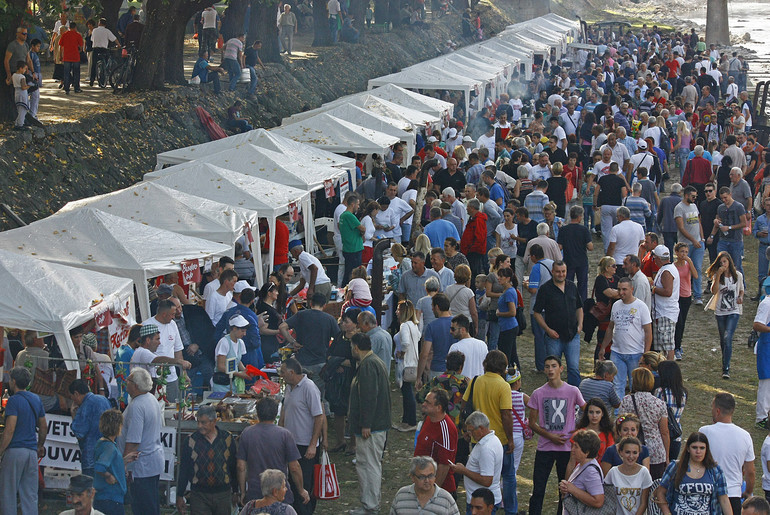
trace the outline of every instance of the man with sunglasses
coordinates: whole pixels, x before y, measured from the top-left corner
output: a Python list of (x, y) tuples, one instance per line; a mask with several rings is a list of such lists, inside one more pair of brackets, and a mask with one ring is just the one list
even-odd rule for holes
[(702, 231), (704, 235), (709, 234), (705, 244), (709, 257), (709, 263), (714, 262), (718, 253), (717, 246), (721, 232), (717, 231), (716, 235), (711, 235), (714, 225), (714, 221), (717, 215), (718, 209), (722, 203), (717, 194), (717, 186), (712, 182), (706, 184), (704, 188), (705, 200), (701, 202), (698, 207), (700, 214)]
[(15, 66), (18, 61), (23, 61), (27, 63), (28, 69), (35, 79), (39, 79), (36, 73), (33, 73), (34, 68), (31, 58), (29, 54), (30, 50), (30, 46), (27, 42), (28, 34), (28, 29), (25, 27), (18, 27), (16, 30), (16, 38), (8, 44), (4, 58), (4, 67), (6, 75), (6, 84), (10, 85), (13, 72), (11, 69), (11, 65)]

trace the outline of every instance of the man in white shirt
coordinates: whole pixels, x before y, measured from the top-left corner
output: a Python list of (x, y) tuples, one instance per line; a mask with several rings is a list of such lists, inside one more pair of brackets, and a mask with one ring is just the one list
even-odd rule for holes
[(566, 151), (567, 147), (567, 136), (565, 131), (559, 124), (560, 121), (558, 117), (554, 116), (550, 118), (550, 122), (551, 135), (556, 136), (558, 140), (557, 147), (561, 149)]
[(397, 196), (397, 185), (394, 183), (390, 183), (387, 189), (387, 196), (390, 200), (390, 205), (389, 210), (392, 210), (398, 216), (400, 228), (394, 231), (394, 236), (400, 236), (401, 242), (408, 242), (411, 231), (411, 220), (414, 213), (414, 209), (408, 203)]
[(652, 342), (652, 321), (649, 309), (642, 301), (633, 296), (633, 283), (627, 276), (619, 280), (618, 287), (621, 302), (615, 302), (612, 307), (610, 321), (602, 345), (600, 355), (604, 355), (607, 347), (612, 341), (611, 360), (616, 366), (618, 371), (613, 382), (618, 397), (622, 398), (625, 394), (626, 383), (630, 384), (632, 371), (637, 367), (643, 353), (650, 350)]
[(567, 136), (576, 134), (578, 126), (580, 122), (580, 112), (575, 110), (576, 105), (572, 102), (568, 102), (566, 106), (567, 108), (567, 112), (561, 114), (560, 117), (562, 123), (561, 124)]
[[(105, 18), (100, 18), (98, 27), (94, 28), (91, 35), (93, 48), (93, 57), (91, 61), (90, 80), (90, 86), (93, 87), (96, 76), (99, 60), (107, 60), (109, 53), (108, 47), (110, 42), (116, 42), (117, 48), (122, 47), (117, 41), (116, 36), (106, 27), (107, 21)], [(109, 71), (104, 72), (109, 74)], [(105, 80), (109, 77), (104, 77)]]
[(220, 24), (218, 20), (218, 14), (216, 10), (212, 5), (203, 10), (201, 17), (202, 30), (203, 34), (202, 49), (205, 49), (209, 51), (209, 55), (214, 55), (216, 48), (218, 31)]
[[(154, 325), (158, 327), (160, 335), (160, 343), (155, 353), (158, 356), (162, 356), (178, 360), (182, 360), (183, 343), (177, 326), (174, 320), (176, 313), (176, 306), (169, 300), (162, 300), (158, 302), (157, 315), (143, 322), (143, 325)], [(167, 398), (169, 402), (175, 402), (178, 398), (179, 393), (178, 378), (175, 367), (170, 367), (168, 376), (166, 377), (167, 385)]]
[(495, 127), (490, 124), (484, 134), (478, 138), (477, 143), (477, 148), (481, 148), (483, 147), (489, 149), (489, 158), (493, 160), (495, 159)]
[(227, 309), (232, 299), (232, 293), (238, 278), (237, 273), (233, 270), (225, 270), (219, 276), (220, 285), (215, 291), (211, 293), (205, 304), (205, 310), (215, 327)]
[(291, 255), (299, 262), (301, 277), (299, 283), (289, 294), (294, 296), (306, 286), (308, 287), (307, 294), (307, 299), (312, 298), (314, 293), (319, 293), (323, 294), (327, 302), (330, 300), (331, 292), (331, 283), (319, 259), (305, 251), (303, 246), (299, 240), (294, 240), (288, 244)]
[(606, 254), (613, 257), (617, 263), (622, 263), (626, 256), (637, 253), (639, 246), (644, 242), (645, 238), (644, 228), (638, 223), (630, 220), (630, 210), (625, 206), (620, 206), (616, 211), (618, 223), (610, 229), (609, 245)]
[(546, 180), (550, 178), (552, 174), (551, 171), (551, 166), (549, 162), (549, 157), (547, 153), (541, 152), (538, 157), (538, 164), (532, 167), (529, 171), (528, 178), (532, 181)]
[(484, 374), (483, 362), (488, 352), (486, 344), (482, 341), (470, 336), (470, 330), (471, 322), (465, 315), (459, 314), (452, 319), (450, 329), (450, 334), (458, 341), (450, 346), (449, 352), (459, 351), (465, 356), (465, 363), (463, 369), (463, 374), (471, 380), (477, 376)]
[(608, 148), (612, 150), (612, 161), (617, 163), (621, 171), (626, 172), (628, 171), (628, 164), (630, 160), (630, 155), (626, 146), (617, 142), (617, 136), (614, 132), (607, 135), (607, 142), (600, 147), (600, 151), (604, 152), (604, 150)]
[(679, 316), (679, 299), (680, 279), (678, 271), (670, 260), (670, 252), (667, 246), (659, 245), (653, 249), (654, 262), (659, 269), (654, 279), (651, 292), (653, 297), (653, 317), (655, 321), (655, 330), (654, 334), (655, 350), (666, 354), (668, 360), (675, 360), (675, 345), (674, 338), (676, 322)]
[(726, 90), (726, 96), (725, 103), (726, 105), (738, 99), (739, 91), (738, 87), (733, 76), (728, 76), (728, 84)]
[(151, 324), (143, 324), (140, 330), (139, 341), (139, 346), (135, 350), (130, 361), (132, 369), (137, 366), (144, 369), (149, 372), (152, 377), (157, 377), (156, 367), (151, 364), (171, 364), (181, 366), (184, 370), (188, 370), (192, 366), (189, 362), (182, 359), (172, 358), (164, 356), (160, 356), (156, 354), (157, 349), (160, 344), (160, 333), (157, 325)]
[(633, 288), (633, 296), (644, 303), (651, 312), (652, 309), (651, 290), (648, 278), (641, 270), (641, 261), (637, 254), (628, 254), (623, 261), (623, 268), (632, 282)]
[[(708, 437), (710, 454), (722, 469), (727, 485), (727, 493), (734, 513), (740, 513), (742, 496), (752, 497), (755, 481), (754, 452), (752, 438), (748, 432), (733, 423), (732, 418), (735, 408), (735, 399), (731, 393), (717, 393), (712, 402), (712, 418), (714, 424), (702, 427), (698, 430)], [(744, 479), (746, 483), (745, 492), (741, 493)]]
[(465, 476), (464, 481), (467, 505), (470, 506), (473, 492), (484, 486), (476, 481), (471, 477), (487, 482), (492, 481), (488, 487), (494, 496), (495, 504), (502, 503), (502, 494), (500, 484), (500, 479), (503, 463), (503, 447), (494, 431), (489, 429), (489, 417), (480, 411), (475, 411), (466, 420), (466, 430), (476, 442), (465, 465), (459, 463), (450, 467), (450, 472)]
[[(223, 256), (218, 261), (218, 263), (212, 265), (212, 273), (216, 273), (216, 277), (207, 283), (202, 294), (204, 300), (208, 300), (211, 294), (217, 290), (220, 286), (220, 282), (219, 277), (224, 270), (234, 270), (234, 261), (231, 257)], [(214, 266), (216, 266), (216, 270), (214, 270)]]

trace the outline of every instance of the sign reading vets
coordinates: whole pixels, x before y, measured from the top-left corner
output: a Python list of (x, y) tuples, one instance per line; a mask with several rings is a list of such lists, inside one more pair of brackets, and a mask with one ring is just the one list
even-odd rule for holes
[[(77, 439), (71, 431), (72, 417), (46, 414), (47, 428), (47, 435), (45, 445), (46, 454), (40, 461), (40, 465), (72, 470), (81, 470), (80, 451)], [(160, 480), (173, 481), (176, 443), (176, 429), (167, 427), (162, 427), (160, 435), (165, 457), (164, 471), (160, 476)]]

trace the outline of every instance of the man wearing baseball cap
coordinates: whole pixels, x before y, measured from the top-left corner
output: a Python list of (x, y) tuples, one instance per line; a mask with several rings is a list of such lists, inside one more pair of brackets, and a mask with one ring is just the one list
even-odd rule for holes
[(679, 314), (679, 298), (680, 278), (675, 265), (671, 263), (669, 249), (664, 245), (658, 245), (652, 250), (655, 264), (660, 267), (654, 279), (651, 280), (653, 300), (654, 339), (653, 343), (655, 350), (664, 353), (668, 360), (674, 360), (675, 356), (674, 350), (675, 346), (674, 337), (676, 324)]
[(155, 353), (160, 345), (160, 332), (158, 326), (151, 324), (143, 324), (140, 329), (139, 346), (134, 352), (131, 359), (132, 370), (136, 366), (149, 372), (152, 377), (156, 377), (156, 367), (151, 364), (169, 364), (178, 365), (187, 371), (192, 365), (187, 361), (180, 358), (172, 358), (164, 356), (160, 356)]

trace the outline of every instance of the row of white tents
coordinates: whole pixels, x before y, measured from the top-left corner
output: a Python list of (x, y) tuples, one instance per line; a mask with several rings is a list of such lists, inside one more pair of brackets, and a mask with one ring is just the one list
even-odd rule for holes
[[(512, 26), (497, 37), (370, 82), (370, 90), (348, 96), (285, 119), (280, 127), (269, 130), (260, 129), (222, 139), (158, 154), (156, 169), (145, 175), (145, 180), (125, 189), (68, 203), (58, 213), (29, 225), (0, 233), (0, 274), (10, 293), (0, 303), (0, 326), (54, 333), (66, 359), (76, 358), (68, 331), (107, 310), (132, 322), (135, 318), (134, 291), (142, 319), (150, 317), (147, 280), (170, 273), (178, 273), (187, 263), (202, 266), (204, 261), (233, 253), (234, 243), (245, 235), (250, 243), (258, 275), (257, 282), (262, 285), (262, 257), (257, 230), (260, 218), (267, 218), (270, 236), (268, 263), (274, 263), (276, 218), (289, 212), (295, 220), (303, 212), (307, 249), (314, 251), (311, 194), (323, 195), (337, 187), (341, 193), (355, 187), (355, 159), (340, 155), (350, 151), (359, 154), (386, 153), (393, 144), (404, 141), (408, 159), (413, 154), (418, 131), (437, 128), (453, 114), (453, 104), (408, 90), (461, 89), (469, 96), (471, 87), (482, 93), (489, 83), (495, 96), (504, 90), (516, 66), (522, 65), (529, 75), (535, 54), (560, 53), (579, 33), (579, 24), (551, 14), (522, 26)], [(68, 369), (76, 369), (75, 362), (67, 362)]]

